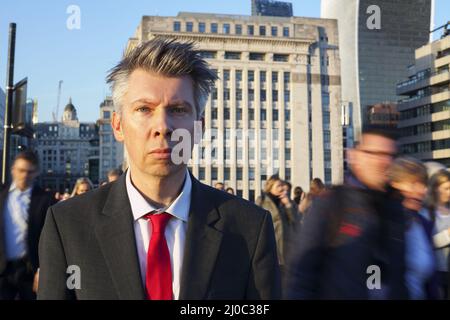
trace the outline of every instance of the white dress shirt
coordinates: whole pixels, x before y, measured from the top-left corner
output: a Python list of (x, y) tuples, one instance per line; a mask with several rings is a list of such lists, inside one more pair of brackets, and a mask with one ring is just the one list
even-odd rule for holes
[(5, 243), (5, 252), (7, 261), (23, 258), (27, 253), (27, 244), (28, 218), (29, 214), (28, 211), (31, 199), (31, 187), (23, 191), (19, 190), (13, 182), (10, 186), (5, 208), (4, 206), (4, 221)]
[(151, 222), (143, 217), (147, 214), (153, 212), (166, 212), (173, 216), (167, 224), (165, 231), (165, 236), (170, 255), (172, 274), (172, 281), (173, 295), (176, 300), (179, 298), (181, 274), (183, 259), (185, 240), (191, 197), (192, 182), (188, 171), (186, 170), (185, 180), (182, 191), (174, 201), (168, 207), (159, 209), (149, 204), (133, 184), (130, 170), (127, 170), (126, 177), (126, 187), (134, 220), (134, 228), (140, 267), (142, 280), (145, 289), (145, 284), (148, 247), (152, 232)]

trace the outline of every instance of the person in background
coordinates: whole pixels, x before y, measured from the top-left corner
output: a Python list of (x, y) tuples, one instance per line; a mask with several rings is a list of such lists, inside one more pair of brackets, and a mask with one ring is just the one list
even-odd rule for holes
[[(347, 150), (347, 158), (350, 170), (343, 185), (333, 187), (321, 193), (313, 203), (304, 218), (301, 231), (293, 242), (293, 248), (287, 258), (283, 291), (286, 298), (291, 299), (405, 299), (409, 297), (404, 278), (405, 267), (404, 228), (405, 221), (401, 202), (391, 196), (386, 189), (388, 180), (387, 171), (397, 153), (396, 133), (380, 127), (365, 127), (360, 137), (360, 142), (355, 148)], [(368, 286), (371, 266), (377, 266), (381, 273), (377, 286)]]
[(226, 192), (230, 194), (235, 195), (234, 189), (232, 187), (228, 187), (226, 190)]
[(60, 201), (63, 201), (69, 199), (71, 196), (71, 194), (70, 194), (68, 189), (65, 189), (64, 193), (62, 195), (61, 194)]
[(288, 249), (291, 238), (296, 231), (298, 220), (297, 209), (296, 205), (289, 197), (287, 193), (287, 189), (283, 180), (277, 175), (272, 175), (266, 182), (263, 194), (256, 199), (256, 204), (261, 207), (269, 211), (272, 217), (273, 225), (274, 225), (278, 257), (282, 273), (283, 271), (283, 267), (285, 263), (285, 253)]
[(299, 206), (301, 201), (305, 198), (306, 195), (302, 188), (299, 186), (298, 186), (294, 188), (294, 199), (293, 199), (295, 203)]
[(71, 197), (77, 196), (85, 193), (93, 189), (93, 185), (89, 178), (83, 177), (78, 179), (77, 180), (71, 194)]
[(416, 300), (433, 299), (438, 299), (439, 295), (433, 241), (433, 223), (429, 216), (425, 217), (418, 213), (422, 208), (427, 190), (427, 169), (420, 161), (409, 157), (400, 157), (395, 160), (389, 170), (389, 182), (391, 187), (396, 191), (401, 199), (403, 205), (406, 221), (405, 239), (406, 259), (405, 283), (408, 290), (410, 299)]
[(113, 182), (119, 179), (119, 178), (123, 173), (124, 172), (120, 169), (113, 169), (109, 171), (107, 175), (108, 183)]
[(35, 299), (36, 285), (38, 278), (39, 263), (38, 256), (38, 244), (40, 235), (44, 222), (47, 209), (56, 202), (50, 193), (46, 192), (34, 183), (38, 173), (39, 164), (37, 156), (31, 151), (20, 152), (15, 158), (11, 170), (12, 183), (0, 187), (0, 300), (8, 300), (21, 299), (28, 300)]
[(433, 231), (433, 238), (437, 263), (437, 268), (439, 276), (439, 285), (442, 295), (446, 299), (450, 299), (449, 291), (450, 275), (449, 271), (450, 257), (450, 178), (450, 172), (444, 170), (440, 170), (431, 177), (429, 181), (427, 195), (424, 208), (421, 212), (424, 215), (431, 218), (434, 226)]
[(219, 182), (217, 182), (216, 184), (215, 182), (214, 188), (221, 191), (225, 191), (225, 187), (223, 183)]
[(299, 208), (300, 213), (304, 216), (307, 212), (311, 205), (314, 199), (319, 195), (325, 190), (325, 186), (321, 179), (317, 178), (315, 178), (311, 181), (310, 186), (310, 190), (308, 193), (300, 203)]

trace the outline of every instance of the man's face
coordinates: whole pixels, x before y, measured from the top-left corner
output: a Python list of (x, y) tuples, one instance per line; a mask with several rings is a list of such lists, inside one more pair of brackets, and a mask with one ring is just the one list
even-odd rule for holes
[(127, 93), (123, 97), (121, 114), (114, 113), (112, 123), (116, 140), (124, 142), (130, 161), (130, 165), (142, 173), (154, 176), (166, 177), (186, 168), (186, 163), (174, 164), (171, 155), (172, 149), (179, 141), (171, 141), (171, 134), (176, 129), (186, 129), (190, 134), (190, 150), (192, 150), (194, 138), (194, 123), (197, 118), (195, 106), (193, 84), (191, 78), (187, 76), (177, 77), (171, 77), (159, 76), (141, 69), (136, 69), (129, 77)]
[(360, 143), (357, 148), (350, 150), (349, 149), (348, 158), (353, 174), (364, 184), (371, 189), (379, 190), (383, 190), (387, 182), (387, 170), (391, 163), (397, 152), (397, 149), (395, 141), (382, 136), (371, 134), (366, 134), (362, 136)]
[(28, 161), (23, 159), (17, 159), (14, 163), (11, 169), (11, 174), (13, 181), (19, 189), (24, 190), (32, 185), (33, 181), (37, 174), (37, 169), (35, 165)]

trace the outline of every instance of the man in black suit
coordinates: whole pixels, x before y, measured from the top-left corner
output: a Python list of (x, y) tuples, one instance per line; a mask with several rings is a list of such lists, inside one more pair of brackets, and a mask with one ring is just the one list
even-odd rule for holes
[(45, 219), (45, 215), (48, 209), (54, 202), (51, 195), (37, 186), (33, 186), (33, 182), (38, 172), (38, 159), (35, 154), (29, 151), (17, 154), (11, 169), (12, 183), (0, 186), (0, 296), (0, 300), (23, 299), (34, 299), (33, 284), (37, 280), (38, 260), (38, 246), (39, 238)]
[(137, 46), (111, 72), (107, 81), (111, 82), (115, 109), (111, 121), (116, 140), (124, 142), (128, 157), (129, 168), (117, 181), (75, 198), (61, 203), (49, 209), (39, 247), (41, 268), (38, 299), (149, 299), (156, 300), (185, 299), (276, 299), (280, 297), (280, 279), (273, 226), (269, 213), (249, 202), (202, 184), (189, 173), (187, 166), (194, 141), (194, 129), (199, 122), (202, 128), (205, 102), (217, 77), (193, 48), (193, 44), (158, 38)]

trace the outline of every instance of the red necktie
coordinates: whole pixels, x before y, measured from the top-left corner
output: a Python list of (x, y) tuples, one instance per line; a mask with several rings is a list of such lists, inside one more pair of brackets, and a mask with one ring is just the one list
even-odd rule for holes
[(170, 255), (164, 233), (166, 225), (172, 216), (167, 213), (162, 213), (160, 214), (148, 214), (144, 218), (149, 219), (152, 225), (152, 233), (148, 249), (147, 258), (146, 282), (147, 300), (173, 300), (172, 281), (172, 276)]

